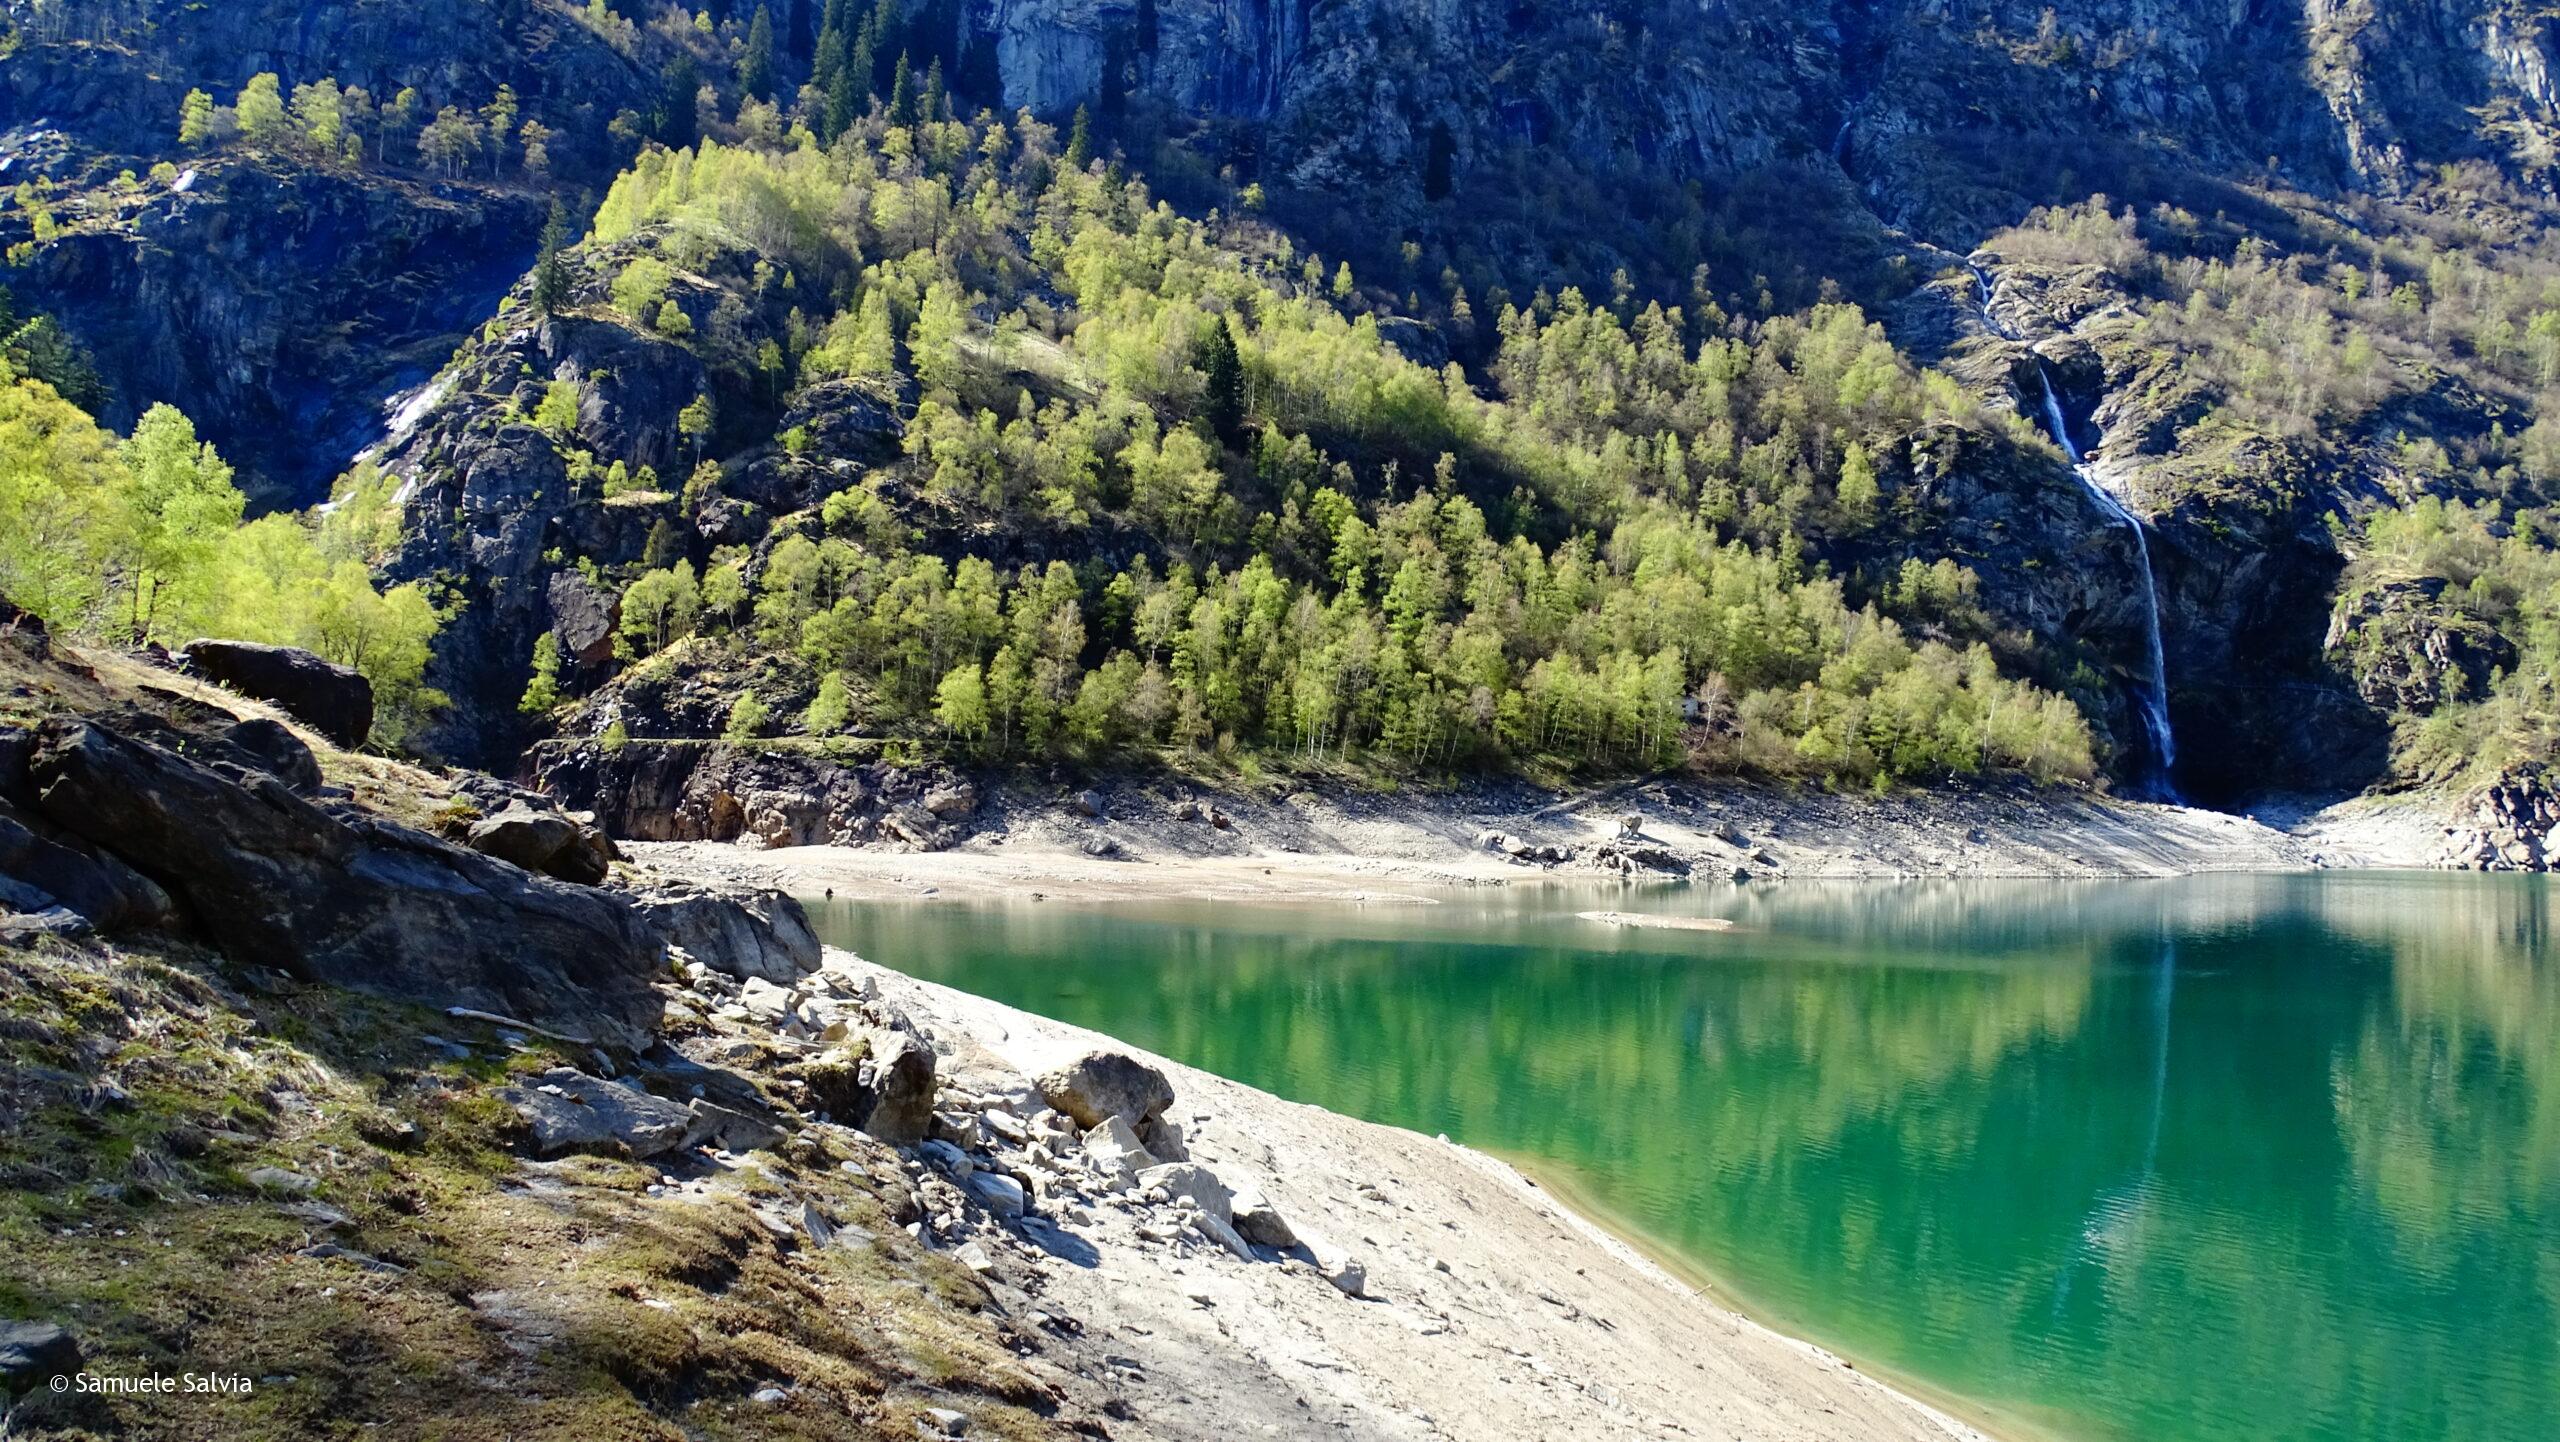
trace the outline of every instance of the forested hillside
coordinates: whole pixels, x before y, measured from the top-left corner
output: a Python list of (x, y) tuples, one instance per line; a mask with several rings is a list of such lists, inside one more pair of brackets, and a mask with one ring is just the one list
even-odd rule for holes
[[(1492, 318), (1504, 340), (1488, 398), (1460, 370), (1431, 371), (1387, 344), (1353, 277), (1253, 220), (1187, 220), (1040, 127), (882, 118), (819, 147), (721, 147), (648, 155), (607, 194), (585, 247), (547, 263), (462, 366), (447, 406), (572, 500), (593, 499), (645, 539), (636, 558), (599, 546), (560, 557), (620, 597), (615, 656), (601, 668), (725, 667), (740, 675), (727, 733), (930, 737), (979, 757), (1108, 757), (1115, 749), (1214, 745), (1432, 769), (1534, 759), (1643, 768), (1681, 760), (1869, 784), (1998, 766), (2088, 776), (2091, 734), (2069, 702), (2001, 675), (1969, 572), (1913, 559), (1827, 575), (1808, 542), (1888, 558), (1905, 527), (1913, 443), (2032, 446), (1945, 381), (1916, 370), (1847, 305), (1743, 328), (1650, 305), (1624, 319), (1571, 291)], [(677, 414), (600, 425), (639, 384), (668, 401), (667, 371), (702, 377)], [(811, 437), (870, 423), (883, 453), (863, 465)], [(533, 640), (537, 704), (562, 686), (557, 638)], [(472, 443), (430, 423), (394, 465)]]
[[(2560, 333), (2542, 21), (2447, 0), (2421, 15), (2233, 17), (2181, 5), (1743, 7), (1709, 16), (1620, 3), (1445, 16), (1360, 4), (1286, 14), (1206, 5), (710, 3), (437, 0), (394, 40), (373, 3), (244, 38), (293, 9), (95, 2), (16, 7), (0, 114), (20, 178), (6, 238), (36, 331), (12, 362), (57, 384), (121, 428), (173, 400), (243, 464), (253, 506), (316, 498), (330, 475), (387, 582), (418, 585), (443, 619), (426, 679), (447, 702), (417, 744), (501, 766), (547, 735), (590, 748), (717, 739), (788, 753), (1118, 766), (1210, 754), (1395, 776), (1685, 766), (1871, 788), (1999, 770), (2221, 799), (2405, 780), (2480, 785), (2551, 756), (2547, 488), (2560, 473)], [(233, 218), (263, 211), (267, 245), (237, 245)]]

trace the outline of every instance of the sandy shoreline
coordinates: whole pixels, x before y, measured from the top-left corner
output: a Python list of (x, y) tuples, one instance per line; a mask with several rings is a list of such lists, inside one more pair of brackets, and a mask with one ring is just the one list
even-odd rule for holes
[(1148, 1227), (1100, 1209), (1078, 1233), (1096, 1252), (1078, 1263), (1032, 1246), (999, 1247), (989, 1279), (1012, 1304), (1075, 1317), (1086, 1350), (1130, 1364), (1114, 1375), (1130, 1437), (1180, 1439), (1247, 1436), (1484, 1439), (1616, 1437), (1737, 1439), (1741, 1442), (1990, 1442), (1974, 1424), (1716, 1301), (1639, 1247), (1502, 1160), (1461, 1146), (1288, 1101), (1112, 1040), (835, 952), (829, 967), (854, 972), (930, 1039), (955, 1085), (990, 1097), (1022, 1088), (1025, 1078), (1091, 1047), (1127, 1052), (1171, 1077), (1192, 1158), (1227, 1184), (1260, 1190), (1299, 1231), (1350, 1254), (1367, 1272), (1363, 1296), (1346, 1297), (1303, 1269), (1242, 1261), (1215, 1249), (1153, 1246)]

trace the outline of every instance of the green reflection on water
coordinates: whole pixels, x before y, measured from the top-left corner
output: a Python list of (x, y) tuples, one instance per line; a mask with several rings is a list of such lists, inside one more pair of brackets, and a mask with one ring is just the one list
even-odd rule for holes
[[(1429, 907), (813, 905), (829, 940), (921, 975), (1093, 1028), (1284, 1095), (1564, 1168), (1615, 1216), (1720, 1277), (1780, 1322), (1992, 1409), (2090, 1439), (2560, 1438), (2560, 965), (2551, 956), (2551, 888), (2536, 878), (2305, 875), (2111, 883), (1919, 883), (1461, 894)], [(1602, 929), (1571, 915), (1594, 906), (1732, 916), (1730, 934)]]

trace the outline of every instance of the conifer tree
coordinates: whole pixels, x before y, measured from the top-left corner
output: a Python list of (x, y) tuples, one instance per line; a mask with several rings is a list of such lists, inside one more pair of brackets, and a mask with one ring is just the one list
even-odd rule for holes
[(889, 107), (889, 118), (891, 125), (910, 126), (916, 122), (916, 102), (912, 69), (908, 55), (902, 52), (897, 61)]
[(182, 102), (178, 137), (181, 144), (191, 146), (204, 144), (214, 135), (215, 107), (209, 94), (201, 89), (189, 90)]
[(1085, 106), (1080, 105), (1075, 112), (1069, 143), (1064, 155), (1064, 163), (1070, 171), (1082, 172), (1091, 161), (1093, 149), (1090, 114)]
[(562, 253), (568, 242), (565, 212), (556, 196), (551, 203), (549, 215), (542, 233), (540, 254), (535, 268), (532, 295), (533, 306), (544, 316), (557, 314), (570, 300), (571, 281)]
[(1202, 353), (1201, 368), (1205, 377), (1204, 413), (1221, 442), (1234, 447), (1242, 440), (1245, 406), (1241, 363), (1227, 317), (1214, 317)]
[(768, 6), (759, 4), (754, 13), (739, 70), (739, 88), (744, 96), (758, 101), (772, 98), (775, 82), (775, 44), (771, 18)]

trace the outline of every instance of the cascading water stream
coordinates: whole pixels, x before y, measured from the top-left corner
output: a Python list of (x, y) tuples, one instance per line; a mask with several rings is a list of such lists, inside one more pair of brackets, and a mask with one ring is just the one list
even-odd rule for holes
[[(2109, 516), (2126, 526), (2135, 540), (2138, 565), (2145, 595), (2144, 615), (2148, 673), (2135, 699), (2156, 766), (2155, 789), (2163, 799), (2178, 799), (2173, 779), (2175, 743), (2167, 704), (2164, 651), (2157, 584), (2148, 548), (2147, 528), (2129, 508), (2100, 482), (2073, 437), (2048, 365), (2041, 357), (2034, 357), (2047, 427), (2085, 490)], [(1984, 326), (2002, 339), (2017, 340), (1992, 314), (1992, 282), (1980, 264), (1967, 263), (1977, 285)]]

